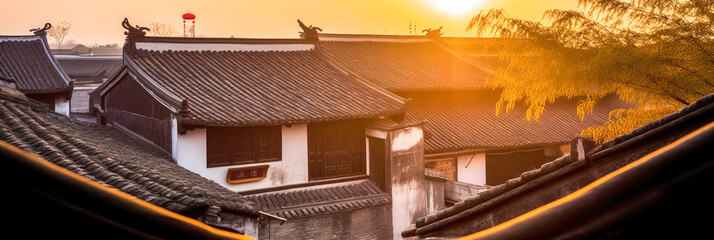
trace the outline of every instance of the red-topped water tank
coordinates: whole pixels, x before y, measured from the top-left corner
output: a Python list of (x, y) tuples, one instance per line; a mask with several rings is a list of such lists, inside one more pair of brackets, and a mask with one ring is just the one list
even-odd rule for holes
[(182, 15), (182, 18), (185, 20), (193, 20), (197, 17), (194, 14), (190, 13), (186, 13)]
[[(195, 37), (195, 23), (196, 15), (192, 13), (188, 12), (182, 15), (183, 21), (183, 36), (186, 37)], [(186, 23), (188, 19), (189, 22), (190, 21), (191, 26), (187, 29)]]

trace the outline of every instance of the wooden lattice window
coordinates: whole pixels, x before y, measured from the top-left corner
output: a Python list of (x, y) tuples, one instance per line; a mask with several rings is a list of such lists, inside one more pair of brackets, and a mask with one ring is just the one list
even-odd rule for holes
[(365, 128), (363, 123), (359, 121), (354, 120), (352, 121), (343, 121), (309, 124), (308, 127), (308, 154), (309, 180), (318, 180), (366, 174), (366, 167)]
[(281, 126), (269, 126), (265, 127), (207, 127), (207, 167), (217, 167), (235, 165), (260, 162), (281, 161)]

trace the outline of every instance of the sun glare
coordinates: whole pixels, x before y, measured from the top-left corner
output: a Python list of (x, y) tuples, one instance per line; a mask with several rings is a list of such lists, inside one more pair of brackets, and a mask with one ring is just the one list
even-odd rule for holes
[(439, 10), (452, 15), (461, 15), (469, 12), (475, 9), (479, 5), (484, 1), (482, 0), (428, 0), (431, 4)]

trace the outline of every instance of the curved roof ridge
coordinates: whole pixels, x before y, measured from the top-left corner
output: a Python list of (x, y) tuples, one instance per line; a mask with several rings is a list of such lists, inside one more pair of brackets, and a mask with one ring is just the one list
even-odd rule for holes
[(59, 65), (57, 61), (52, 55), (45, 34), (33, 35), (0, 36), (0, 49), (2, 49), (4, 54), (0, 55), (0, 75), (14, 79), (18, 83), (17, 88), (26, 94), (33, 94), (56, 93), (70, 91), (73, 87), (69, 77)]
[(137, 50), (174, 51), (247, 51), (245, 52), (256, 51), (262, 52), (269, 51), (309, 51), (314, 49), (317, 41), (297, 38), (197, 38), (175, 37), (150, 37), (145, 36), (141, 37), (131, 37), (131, 41), (135, 44)]
[[(155, 98), (175, 112), (186, 111), (190, 109), (191, 113), (180, 120), (184, 124), (208, 126), (257, 126), (343, 120), (348, 119), (374, 118), (404, 113), (405, 100), (375, 85), (348, 75), (331, 66), (317, 51), (264, 51), (260, 52), (232, 51), (153, 51), (139, 48), (135, 50), (125, 51), (125, 65), (131, 75)], [(110, 81), (114, 82), (118, 77), (114, 76)], [(111, 88), (105, 84), (101, 89)], [(314, 41), (301, 41), (309, 43)]]
[(424, 35), (400, 35), (378, 34), (360, 34), (338, 33), (318, 33), (318, 37), (320, 41), (326, 41), (357, 42), (387, 42), (402, 43), (425, 42), (432, 42), (435, 41), (429, 38)]

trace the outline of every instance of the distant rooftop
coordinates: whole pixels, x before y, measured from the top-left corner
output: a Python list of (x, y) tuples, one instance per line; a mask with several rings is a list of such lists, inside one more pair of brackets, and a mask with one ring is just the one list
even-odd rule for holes
[[(156, 96), (166, 103), (167, 107), (174, 111), (190, 111), (188, 115), (181, 119), (182, 123), (194, 125), (225, 126), (272, 125), (383, 117), (403, 112), (405, 100), (371, 83), (344, 74), (329, 64), (319, 52), (315, 51), (315, 41), (299, 39), (258, 39), (147, 37), (135, 32), (129, 38), (130, 43), (125, 48), (125, 60), (127, 71)], [(111, 80), (104, 86), (99, 86), (98, 91), (112, 84)]]
[(68, 76), (67, 76), (50, 53), (45, 35), (29, 35), (25, 36), (0, 36), (0, 79), (8, 80), (16, 83), (17, 89), (26, 94), (38, 94), (63, 92), (72, 90)]
[(364, 78), (392, 92), (413, 92), (443, 90), (473, 90), (485, 88), (485, 81), (489, 74), (490, 65), (472, 59), (453, 50), (443, 42), (419, 35), (326, 34), (319, 34), (320, 49), (331, 62), (351, 73)]

